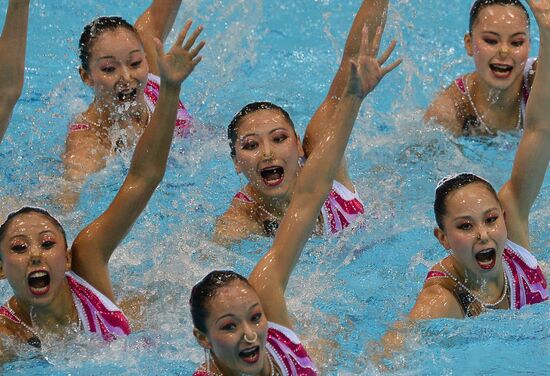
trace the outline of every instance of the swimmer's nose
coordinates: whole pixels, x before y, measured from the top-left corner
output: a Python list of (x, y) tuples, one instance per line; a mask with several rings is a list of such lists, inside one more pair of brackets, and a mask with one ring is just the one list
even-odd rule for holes
[(132, 77), (130, 72), (128, 68), (126, 67), (122, 67), (121, 69), (121, 73), (120, 77), (122, 81), (128, 82), (130, 81)]
[(263, 155), (265, 159), (272, 159), (274, 155), (270, 144), (268, 143), (264, 143), (262, 147), (262, 149)]
[(30, 253), (30, 261), (31, 265), (39, 265), (41, 262), (42, 250), (40, 246), (31, 246)]
[(482, 243), (486, 243), (487, 242), (489, 238), (487, 229), (483, 226), (480, 226), (479, 230), (478, 228), (477, 240)]
[(502, 56), (507, 56), (509, 54), (509, 50), (507, 46), (501, 46), (499, 49), (499, 54)]

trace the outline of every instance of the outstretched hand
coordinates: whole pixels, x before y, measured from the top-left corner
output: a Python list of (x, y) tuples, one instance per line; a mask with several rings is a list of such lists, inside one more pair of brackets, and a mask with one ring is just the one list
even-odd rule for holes
[(194, 46), (197, 39), (203, 29), (202, 25), (197, 28), (186, 41), (187, 34), (193, 21), (189, 20), (185, 24), (176, 41), (168, 53), (164, 54), (162, 43), (159, 39), (155, 38), (155, 44), (157, 52), (159, 69), (161, 78), (164, 84), (169, 84), (180, 85), (202, 59), (202, 56), (198, 55), (205, 44), (204, 40)]
[(398, 60), (385, 67), (383, 65), (391, 55), (396, 45), (396, 41), (393, 40), (390, 45), (379, 58), (377, 57), (379, 50), (382, 33), (382, 27), (378, 28), (372, 43), (369, 43), (368, 27), (365, 25), (362, 30), (362, 36), (359, 54), (356, 59), (350, 59), (351, 67), (347, 90), (347, 93), (358, 97), (362, 99), (375, 88), (385, 75), (397, 67), (401, 63), (401, 59)]
[(528, 4), (532, 11), (538, 23), (539, 29), (543, 29), (548, 30), (550, 29), (550, 0), (528, 0)]

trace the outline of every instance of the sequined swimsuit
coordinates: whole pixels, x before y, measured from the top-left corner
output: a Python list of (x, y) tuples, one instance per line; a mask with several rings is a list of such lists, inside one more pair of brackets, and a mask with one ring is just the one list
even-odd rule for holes
[[(339, 182), (334, 181), (333, 186), (321, 209), (323, 220), (323, 229), (325, 235), (336, 234), (349, 226), (357, 220), (360, 215), (364, 213), (364, 206), (356, 191), (352, 192)], [(252, 204), (256, 201), (251, 197), (241, 190), (233, 198), (245, 203)]]
[[(508, 240), (503, 253), (503, 267), (507, 277), (509, 290), (510, 306), (516, 309), (519, 309), (526, 305), (536, 304), (548, 300), (548, 294), (547, 283), (540, 267), (537, 262), (536, 258), (526, 249)], [(474, 316), (480, 313), (480, 307), (473, 307), (473, 305), (479, 305), (471, 295), (451, 280), (449, 276), (443, 272), (438, 270), (432, 270), (427, 274), (425, 287), (429, 284), (439, 284), (453, 293), (462, 307), (465, 316)]]
[[(75, 306), (76, 306), (79, 318), (85, 331), (101, 335), (104, 340), (110, 341), (119, 336), (124, 336), (130, 334), (131, 330), (128, 320), (122, 311), (109, 299), (83, 279), (72, 272), (66, 272), (65, 276), (69, 285)], [(18, 325), (22, 325), (21, 319), (10, 309), (8, 305), (0, 306), (0, 316)]]
[[(282, 371), (282, 376), (316, 376), (318, 373), (311, 359), (295, 333), (290, 329), (272, 322), (268, 322), (268, 333), (266, 347), (267, 351), (271, 356), (278, 369)], [(209, 376), (208, 372), (202, 369), (200, 369), (194, 372), (193, 376)]]

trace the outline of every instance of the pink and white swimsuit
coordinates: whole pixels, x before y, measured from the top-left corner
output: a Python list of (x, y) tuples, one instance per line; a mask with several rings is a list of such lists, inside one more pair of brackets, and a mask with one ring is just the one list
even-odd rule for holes
[[(272, 322), (268, 322), (268, 327), (266, 349), (271, 356), (274, 362), (282, 373), (282, 376), (316, 376), (317, 372), (316, 368), (296, 334), (290, 329)], [(207, 371), (200, 369), (194, 372), (193, 376), (206, 376), (210, 375)]]
[[(536, 304), (548, 300), (549, 294), (547, 287), (547, 283), (542, 271), (535, 257), (527, 250), (521, 246), (509, 240), (507, 240), (503, 254), (503, 267), (507, 277), (510, 294), (510, 306), (516, 309), (519, 309), (526, 305)], [(468, 311), (468, 306), (474, 301), (463, 291), (453, 291), (466, 314)], [(431, 270), (426, 277), (426, 281), (439, 278), (451, 279), (445, 272), (437, 270)]]
[[(192, 133), (192, 129), (193, 119), (188, 112), (180, 100), (178, 103), (178, 108), (175, 131), (174, 132), (177, 137), (186, 137)], [(154, 110), (160, 94), (160, 77), (159, 77), (150, 73), (148, 75), (148, 80), (144, 91), (146, 104), (151, 112), (151, 114)], [(69, 125), (69, 131), (71, 132), (83, 130), (88, 130), (92, 127), (86, 123), (80, 123), (76, 122)]]
[[(523, 77), (523, 82), (521, 91), (520, 104), (520, 112), (521, 120), (518, 124), (518, 126), (522, 126), (525, 121), (525, 114), (526, 106), (530, 93), (531, 88), (529, 84), (529, 78), (533, 73), (533, 68), (536, 58), (529, 58), (526, 63), (524, 68)], [(457, 78), (454, 82), (457, 88), (463, 96), (470, 98), (470, 95), (465, 80), (465, 76)]]
[[(333, 186), (321, 209), (323, 220), (324, 235), (336, 234), (349, 226), (356, 221), (360, 214), (364, 214), (364, 206), (357, 193), (358, 192), (352, 192), (342, 184), (337, 181), (333, 181)], [(234, 198), (246, 203), (255, 203), (252, 198), (242, 191), (239, 191)]]
[[(113, 302), (92, 286), (80, 277), (70, 271), (65, 273), (72, 295), (74, 304), (77, 309), (79, 318), (85, 331), (100, 334), (105, 341), (110, 341), (120, 336), (130, 335), (131, 330), (128, 320), (124, 314)], [(16, 324), (21, 325), (23, 321), (7, 306), (5, 305), (0, 307), (0, 315)]]

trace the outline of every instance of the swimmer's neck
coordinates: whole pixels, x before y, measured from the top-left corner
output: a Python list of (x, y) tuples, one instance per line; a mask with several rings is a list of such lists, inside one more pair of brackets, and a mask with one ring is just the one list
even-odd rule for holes
[(108, 103), (103, 102), (96, 97), (89, 107), (84, 113), (85, 118), (103, 128), (109, 128), (115, 124), (120, 124), (134, 122), (142, 123), (148, 116), (147, 105), (144, 99), (138, 100), (132, 104), (129, 103), (124, 106), (115, 106), (112, 102)]
[(478, 110), (488, 110), (490, 107), (498, 110), (499, 113), (505, 113), (506, 115), (516, 113), (518, 105), (520, 101), (523, 82), (523, 77), (519, 76), (507, 89), (497, 89), (489, 85), (478, 76), (477, 72), (473, 72), (470, 77), (471, 87), (469, 88), (471, 92), (473, 100)]
[(488, 301), (493, 301), (502, 295), (502, 291), (505, 283), (504, 276), (504, 270), (502, 265), (502, 261), (497, 261), (493, 270), (489, 273), (484, 273), (483, 275), (469, 271), (458, 263), (454, 257), (449, 257), (452, 268), (452, 273), (454, 273), (462, 283), (481, 298)]
[(30, 326), (41, 331), (48, 332), (54, 332), (56, 328), (62, 333), (63, 328), (71, 323), (75, 312), (75, 308), (70, 288), (66, 279), (65, 279), (60, 287), (60, 290), (51, 303), (43, 307), (30, 305), (24, 302), (17, 301), (17, 308), (16, 313), (20, 319)]
[(271, 197), (263, 195), (255, 189), (253, 188), (251, 184), (247, 184), (246, 190), (252, 197), (256, 205), (260, 206), (266, 210), (271, 214), (276, 217), (282, 219), (287, 209), (291, 199), (292, 195), (292, 189), (283, 196)]

